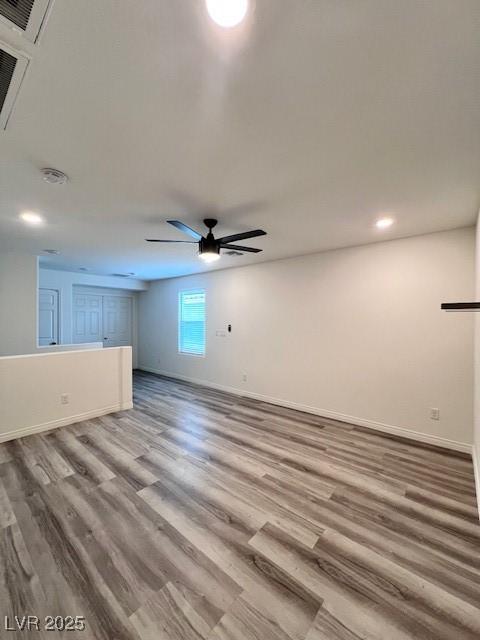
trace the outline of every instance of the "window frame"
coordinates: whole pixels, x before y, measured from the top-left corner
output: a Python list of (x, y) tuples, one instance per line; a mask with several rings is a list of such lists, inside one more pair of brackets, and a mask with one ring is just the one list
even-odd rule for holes
[[(202, 288), (198, 288), (194, 289), (178, 290), (178, 300), (177, 323), (177, 353), (182, 356), (187, 356), (199, 358), (205, 358), (207, 349), (207, 310), (206, 289)], [(198, 294), (200, 293), (204, 295), (204, 326), (203, 335), (204, 353), (195, 353), (183, 351), (181, 349), (181, 338), (182, 296), (190, 294)]]

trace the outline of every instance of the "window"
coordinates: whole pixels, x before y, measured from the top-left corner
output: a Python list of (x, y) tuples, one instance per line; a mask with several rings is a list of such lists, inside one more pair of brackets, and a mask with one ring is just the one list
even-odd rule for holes
[(197, 290), (195, 291), (184, 291), (179, 294), (178, 346), (180, 353), (205, 356), (205, 290)]

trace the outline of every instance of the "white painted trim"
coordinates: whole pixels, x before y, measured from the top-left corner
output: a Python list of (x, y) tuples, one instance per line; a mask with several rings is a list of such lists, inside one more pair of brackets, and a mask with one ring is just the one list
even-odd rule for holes
[(137, 369), (149, 372), (223, 391), (237, 395), (252, 398), (267, 403), (281, 406), (348, 423), (378, 431), (449, 449), (471, 454), (472, 450), (471, 444), (461, 442), (423, 433), (398, 426), (385, 424), (367, 419), (348, 415), (328, 410), (301, 404), (260, 394), (245, 390), (195, 378), (140, 365)]
[(0, 442), (4, 442), (10, 440), (19, 438), (79, 422), (115, 412), (134, 408), (132, 402), (127, 402), (93, 410), (79, 414), (65, 417), (44, 423), (30, 426), (5, 433), (0, 434)]
[(472, 458), (474, 471), (476, 492), (477, 502), (477, 506), (479, 514), (479, 521), (480, 519), (480, 459), (477, 454), (477, 450), (475, 444), (472, 447)]

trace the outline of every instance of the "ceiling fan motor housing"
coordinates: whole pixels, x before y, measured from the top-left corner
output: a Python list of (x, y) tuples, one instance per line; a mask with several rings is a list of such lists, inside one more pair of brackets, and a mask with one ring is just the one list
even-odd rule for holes
[(220, 254), (220, 242), (216, 241), (212, 233), (210, 231), (206, 237), (202, 238), (199, 242), (199, 254), (208, 253), (213, 253)]

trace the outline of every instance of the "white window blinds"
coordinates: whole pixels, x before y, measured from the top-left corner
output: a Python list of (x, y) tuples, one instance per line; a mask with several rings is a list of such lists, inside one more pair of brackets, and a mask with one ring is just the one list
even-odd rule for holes
[(199, 355), (205, 355), (205, 291), (203, 290), (180, 292), (179, 297), (178, 341), (178, 348), (180, 353)]

